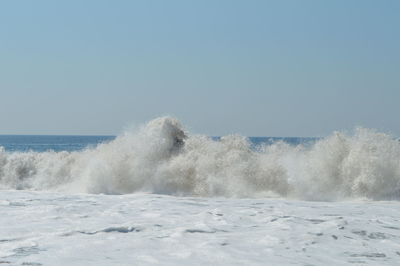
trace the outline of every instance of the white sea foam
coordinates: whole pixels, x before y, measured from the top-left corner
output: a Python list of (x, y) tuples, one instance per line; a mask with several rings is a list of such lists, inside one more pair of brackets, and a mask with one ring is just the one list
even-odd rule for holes
[(139, 192), (194, 196), (253, 197), (274, 196), (314, 200), (338, 200), (363, 197), (374, 199), (400, 199), (400, 142), (391, 136), (368, 129), (357, 129), (354, 134), (335, 133), (309, 146), (294, 146), (281, 142), (254, 149), (247, 138), (235, 135), (222, 137), (219, 142), (205, 136), (193, 135), (185, 132), (177, 119), (166, 117), (156, 119), (134, 132), (128, 132), (107, 143), (79, 152), (7, 152), (0, 149), (0, 186), (4, 189), (24, 189), (115, 194), (123, 194)]

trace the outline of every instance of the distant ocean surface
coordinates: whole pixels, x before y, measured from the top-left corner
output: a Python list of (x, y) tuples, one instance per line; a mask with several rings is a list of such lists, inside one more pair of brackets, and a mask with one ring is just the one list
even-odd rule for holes
[[(95, 136), (61, 135), (0, 135), (0, 144), (7, 152), (26, 152), (30, 151), (39, 152), (53, 151), (57, 152), (64, 151), (80, 151), (86, 148), (92, 148), (97, 146), (98, 144), (113, 141), (117, 136)], [(255, 146), (262, 144), (272, 144), (281, 141), (293, 145), (312, 143), (318, 138), (281, 137), (249, 137), (249, 141)], [(215, 140), (219, 140), (221, 137), (211, 137)]]
[(94, 147), (101, 143), (112, 141), (116, 136), (91, 136), (59, 135), (0, 135), (0, 146), (4, 147), (5, 150), (11, 152), (15, 151), (22, 152), (32, 151), (39, 152), (43, 152), (52, 150), (57, 152), (62, 151), (79, 151), (89, 147)]

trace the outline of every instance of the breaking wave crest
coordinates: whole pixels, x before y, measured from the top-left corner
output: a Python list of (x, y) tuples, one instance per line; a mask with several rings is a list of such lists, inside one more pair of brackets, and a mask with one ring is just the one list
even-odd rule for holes
[(376, 200), (387, 199), (400, 199), (400, 142), (389, 135), (366, 129), (357, 129), (353, 135), (334, 133), (329, 137), (319, 140), (315, 144), (294, 146), (281, 142), (254, 148), (247, 138), (236, 135), (226, 136), (217, 141), (205, 136), (189, 135), (175, 118), (163, 117), (152, 121), (135, 132), (128, 132), (107, 143), (101, 144), (94, 148), (76, 152), (7, 152), (0, 148), (0, 189), (26, 189), (71, 192), (119, 194), (142, 192), (189, 196), (256, 197), (275, 196), (311, 200), (339, 200), (362, 197)]

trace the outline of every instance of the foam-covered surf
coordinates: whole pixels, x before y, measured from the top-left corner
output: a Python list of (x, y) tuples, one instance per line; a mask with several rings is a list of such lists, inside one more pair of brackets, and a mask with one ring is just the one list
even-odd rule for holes
[(273, 196), (313, 200), (340, 200), (352, 198), (387, 199), (400, 199), (400, 142), (390, 135), (367, 129), (357, 129), (354, 134), (335, 133), (310, 145), (291, 145), (281, 142), (254, 148), (246, 137), (236, 135), (226, 136), (217, 141), (205, 136), (193, 135), (186, 131), (176, 119), (168, 117), (156, 118), (134, 132), (127, 132), (111, 141), (82, 151), (66, 152), (7, 152), (3, 149), (0, 150), (0, 188), (5, 189), (21, 189), (92, 193), (121, 194), (145, 192), (183, 196), (261, 197)]

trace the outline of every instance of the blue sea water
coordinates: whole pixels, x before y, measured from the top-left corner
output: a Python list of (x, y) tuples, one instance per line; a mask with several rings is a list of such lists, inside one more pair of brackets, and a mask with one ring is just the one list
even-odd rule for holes
[(104, 142), (107, 142), (112, 140), (116, 137), (112, 136), (86, 136), (64, 135), (66, 136), (58, 135), (0, 135), (0, 144), (5, 150), (10, 152), (14, 151), (25, 152), (29, 151), (42, 152), (51, 150), (56, 152), (63, 151), (78, 151), (88, 147), (92, 147)]
[[(108, 142), (114, 140), (116, 136), (87, 136), (65, 135), (0, 135), (0, 144), (6, 151), (11, 152), (15, 151), (22, 152), (32, 151), (41, 152), (52, 150), (57, 152), (62, 151), (77, 151), (82, 150), (88, 147), (93, 147), (101, 143)], [(282, 141), (294, 145), (312, 143), (317, 139), (315, 138), (282, 137), (250, 137), (249, 139), (255, 146), (263, 143), (270, 144), (278, 141)], [(213, 137), (213, 139), (218, 140), (221, 138), (219, 137)]]

